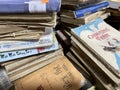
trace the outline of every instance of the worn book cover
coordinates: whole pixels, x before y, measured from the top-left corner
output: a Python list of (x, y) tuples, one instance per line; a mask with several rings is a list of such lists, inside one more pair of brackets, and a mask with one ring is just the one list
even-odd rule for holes
[(78, 71), (77, 70), (70, 62), (70, 61), (64, 56), (54, 62), (43, 68), (23, 78), (15, 82), (15, 86), (16, 90), (77, 90), (84, 85), (86, 81), (82, 74)]
[(0, 13), (36, 13), (51, 12), (58, 12), (60, 9), (61, 0), (53, 0), (55, 1), (51, 0), (0, 0)]
[(46, 27), (45, 29), (45, 33), (44, 33), (41, 35), (40, 36), (38, 41), (13, 41), (15, 40), (11, 41), (7, 40), (8, 41), (1, 41), (0, 44), (0, 52), (10, 51), (19, 50), (27, 49), (34, 48), (42, 47), (49, 46), (53, 45), (54, 41), (54, 37), (53, 39), (54, 35), (53, 30), (51, 27)]
[(61, 22), (63, 22), (76, 25), (81, 26), (79, 25), (85, 24), (100, 17), (100, 18), (105, 19), (110, 16), (110, 13), (106, 13), (105, 11), (98, 11), (98, 12), (88, 15), (86, 15), (82, 17), (78, 18), (74, 18), (70, 16), (66, 15), (61, 15)]
[(120, 44), (120, 32), (115, 29), (111, 26), (106, 23), (100, 18), (97, 19), (85, 25), (72, 29), (73, 36), (74, 34), (79, 40), (80, 41), (84, 44), (84, 46), (88, 47), (90, 51), (94, 53), (94, 55), (96, 55), (103, 64), (111, 71), (119, 76), (120, 72), (120, 48), (119, 50)]

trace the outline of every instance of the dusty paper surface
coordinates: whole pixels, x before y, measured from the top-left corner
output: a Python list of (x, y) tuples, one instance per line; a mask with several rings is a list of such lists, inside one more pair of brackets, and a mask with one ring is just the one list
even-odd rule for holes
[(64, 57), (62, 57), (58, 60), (56, 60), (56, 61), (41, 69), (23, 78), (17, 81), (16, 80), (15, 86), (16, 90), (76, 90), (80, 88), (80, 87), (84, 85), (85, 81), (85, 79), (80, 72), (77, 71), (69, 61), (66, 57), (62, 56)]

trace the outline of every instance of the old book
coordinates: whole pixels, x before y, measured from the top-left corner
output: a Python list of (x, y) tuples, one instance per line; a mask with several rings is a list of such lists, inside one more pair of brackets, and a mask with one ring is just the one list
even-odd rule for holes
[(73, 13), (75, 18), (79, 18), (84, 16), (87, 15), (94, 13), (105, 8), (110, 4), (106, 1), (107, 2), (102, 2), (93, 6), (92, 6), (85, 8), (72, 11), (72, 13)]
[[(16, 72), (17, 71), (14, 72), (10, 72), (12, 73), (8, 75), (9, 78), (11, 82), (14, 82), (19, 79), (37, 70), (55, 61), (59, 58), (63, 56), (64, 55), (58, 54), (57, 56), (49, 59), (47, 59), (44, 61), (42, 61), (29, 67), (27, 68), (22, 69), (24, 70), (20, 70)], [(40, 61), (40, 59), (38, 60)]]
[[(79, 62), (78, 58), (76, 58), (74, 54), (73, 55), (73, 51), (72, 53), (71, 50), (67, 53), (66, 54), (66, 55), (71, 62), (73, 62), (73, 64), (78, 70), (79, 71), (84, 75), (86, 79), (91, 80), (92, 80), (92, 77), (85, 67)], [(70, 48), (72, 48), (71, 46)]]
[[(81, 63), (82, 61), (82, 63), (85, 67), (86, 69), (87, 67), (87, 71), (91, 73), (90, 74), (92, 77), (93, 79), (91, 80), (95, 82), (94, 83), (98, 89), (99, 88), (101, 90), (110, 90), (117, 87), (112, 86), (111, 82), (112, 84), (113, 82), (109, 79), (108, 78), (104, 73), (105, 72), (107, 72), (110, 76), (110, 77), (114, 74), (110, 75), (112, 74), (110, 73), (106, 70), (107, 69), (103, 67), (105, 66), (100, 63), (99, 62), (96, 58), (97, 57), (95, 57), (90, 53), (92, 52), (90, 52), (84, 47), (79, 43), (79, 45), (80, 46), (77, 46), (78, 45), (78, 43), (77, 44), (77, 45), (74, 43), (77, 43), (75, 42), (73, 42), (74, 44), (75, 45), (70, 48), (70, 49), (78, 59)], [(78, 49), (77, 47), (76, 49), (76, 45), (78, 48), (79, 47)], [(102, 70), (100, 69), (101, 67), (102, 69)], [(102, 71), (103, 69), (105, 71)], [(114, 79), (115, 81), (115, 78)]]
[(74, 19), (74, 18), (64, 15), (61, 15), (61, 22), (65, 22), (66, 23), (75, 25), (79, 26), (87, 23), (92, 21), (93, 20), (94, 20), (100, 17), (100, 18), (105, 19), (110, 16), (110, 13), (106, 13), (103, 11), (98, 11), (98, 12), (88, 15), (87, 15), (83, 17)]
[[(101, 68), (105, 74), (110, 79), (108, 80), (112, 80), (111, 84), (112, 83), (117, 85), (118, 87), (119, 85), (119, 77), (120, 79), (119, 74), (119, 49), (118, 51), (111, 49), (109, 49), (113, 47), (109, 45), (109, 40), (111, 44), (112, 41), (112, 45), (116, 45), (117, 48), (119, 44), (119, 43), (114, 42), (113, 38), (114, 38), (113, 36), (119, 40), (118, 35), (120, 33), (109, 25), (105, 23), (102, 19), (98, 19), (96, 20), (95, 20), (97, 24), (95, 25), (96, 27), (95, 29), (93, 24), (94, 22), (94, 21), (91, 23), (87, 24), (86, 29), (84, 29), (82, 27), (83, 32), (78, 29), (77, 27), (77, 29), (79, 33), (77, 33), (75, 36), (72, 30), (72, 34), (77, 38), (79, 43), (78, 44), (82, 43), (83, 45), (90, 53), (86, 52), (86, 55), (87, 53), (89, 57), (91, 56), (91, 58), (96, 58), (96, 61), (95, 59), (91, 59), (94, 60), (99, 68)], [(82, 40), (83, 37), (81, 38), (77, 36), (76, 35), (80, 35), (83, 34), (84, 30), (87, 34), (85, 35), (83, 36), (87, 36), (86, 38), (86, 39), (84, 37), (84, 39), (84, 40)], [(96, 35), (95, 37), (91, 38), (89, 38), (89, 35)], [(87, 42), (85, 44), (85, 41), (87, 38), (87, 41), (88, 42), (90, 41), (89, 46)], [(88, 28), (92, 30), (94, 31), (89, 31), (88, 30)], [(100, 32), (101, 32), (101, 34), (97, 34)], [(91, 26), (93, 27), (89, 27), (89, 25)], [(91, 52), (92, 56), (90, 55)], [(93, 39), (94, 43), (92, 41)], [(104, 32), (101, 31), (103, 30)], [(99, 46), (94, 46), (97, 45)], [(99, 61), (99, 64), (97, 64), (98, 63)], [(105, 48), (104, 46), (105, 44)], [(98, 53), (97, 51), (98, 49)], [(100, 22), (97, 22), (98, 21)], [(107, 29), (104, 29), (105, 28)], [(87, 32), (88, 31), (88, 34)], [(81, 34), (80, 33), (81, 31)], [(116, 33), (118, 34), (115, 34)], [(108, 59), (105, 59), (106, 58)]]
[(0, 21), (12, 21), (16, 22), (14, 21), (19, 22), (21, 21), (24, 22), (22, 21), (27, 22), (34, 22), (38, 21), (41, 22), (42, 21), (43, 23), (43, 20), (47, 22), (52, 20), (52, 14), (54, 13), (28, 13), (30, 14), (26, 13), (24, 13), (20, 14), (22, 13), (17, 14), (17, 13), (10, 14), (6, 14), (2, 13), (4, 14), (0, 14)]
[(83, 65), (84, 64), (80, 63), (80, 61), (71, 51), (71, 50), (67, 53), (66, 54), (66, 55), (71, 62), (78, 71), (82, 73), (82, 74), (86, 79), (87, 82), (86, 83), (80, 90), (95, 90), (95, 87), (92, 82), (93, 82), (93, 77), (89, 72)]
[[(83, 62), (83, 64), (87, 69), (89, 73), (90, 71), (90, 73), (94, 79), (93, 79), (99, 89), (102, 89), (105, 90), (103, 89), (107, 90), (105, 89), (110, 90), (114, 88), (120, 88), (119, 87), (119, 83), (120, 83), (117, 77), (106, 68), (97, 58), (97, 57), (94, 56), (87, 48), (83, 46), (83, 44), (79, 42), (79, 41), (72, 37), (72, 45), (73, 45), (70, 49), (74, 54), (75, 55), (78, 57), (78, 61), (79, 59), (82, 64)], [(117, 83), (117, 86), (116, 87), (113, 85), (116, 85)]]
[[(8, 73), (15, 70), (17, 71), (16, 69), (23, 68), (23, 67), (27, 67), (33, 64), (35, 64), (45, 60), (52, 57), (55, 57), (53, 55), (56, 55), (56, 54), (62, 54), (62, 50), (61, 49), (59, 49), (55, 51), (47, 52), (47, 53), (44, 53), (40, 55), (35, 55), (35, 56), (27, 57), (22, 59), (16, 60), (10, 64), (8, 64), (8, 65), (4, 66), (6, 70)], [(41, 60), (38, 60), (41, 59)], [(26, 64), (28, 64), (26, 65)], [(30, 63), (31, 63), (31, 64)], [(29, 65), (30, 64), (30, 65)]]
[(42, 55), (43, 56), (39, 55), (35, 56), (37, 57), (34, 56), (30, 58), (30, 57), (25, 59), (27, 60), (25, 62), (24, 59), (19, 61), (17, 61), (13, 63), (6, 66), (5, 67), (8, 75), (11, 82), (13, 82), (18, 79), (33, 72), (33, 71), (38, 70), (38, 69), (43, 67), (52, 62), (56, 60), (56, 58), (58, 58), (62, 56), (63, 56), (63, 51), (61, 49), (53, 52), (51, 52), (47, 53)]
[(53, 29), (50, 27), (46, 27), (45, 32), (45, 33), (41, 35), (38, 41), (1, 41), (0, 44), (0, 52), (10, 51), (17, 50), (26, 49), (35, 48), (49, 46), (53, 45), (54, 40)]
[(24, 28), (11, 25), (0, 25), (0, 37), (2, 34), (6, 34), (18, 31), (18, 32), (26, 29)]
[[(58, 59), (54, 62), (43, 68), (33, 73), (32, 73), (29, 75), (15, 82), (15, 86), (16, 90), (27, 90), (42, 89), (51, 90), (49, 89), (58, 90), (62, 90), (71, 89), (69, 90), (77, 89), (81, 88), (85, 83), (86, 81), (82, 74), (75, 69), (75, 68), (64, 55), (63, 57), (62, 57)], [(33, 82), (34, 81), (36, 82)]]
[[(91, 51), (92, 52), (97, 56), (98, 56), (102, 63), (105, 64), (106, 67), (116, 75), (119, 77), (120, 77), (120, 64), (119, 51), (118, 47), (119, 49), (119, 33), (120, 35), (119, 31), (118, 31), (106, 23), (100, 18), (99, 18), (95, 20), (94, 21), (80, 27), (72, 29), (72, 33), (78, 38), (79, 38), (79, 40), (83, 42), (85, 46), (87, 46)], [(110, 57), (111, 55), (111, 59)]]
[[(38, 30), (39, 28), (44, 26), (45, 28), (45, 26), (48, 27), (48, 26), (51, 27), (55, 27), (56, 23), (56, 19), (57, 17), (56, 12), (52, 12), (54, 13), (50, 13), (52, 14), (48, 17), (51, 17), (51, 20), (47, 20), (46, 16), (43, 17), (43, 16), (38, 19), (37, 21), (35, 20), (31, 20), (29, 21), (30, 18), (26, 18), (29, 20), (27, 20), (23, 18), (22, 17), (22, 21), (21, 19), (18, 14), (18, 17), (16, 16), (17, 19), (13, 18), (15, 19), (11, 18), (14, 17), (14, 13), (12, 17), (12, 14), (10, 19), (10, 16), (7, 21), (7, 19), (0, 20), (0, 25), (13, 25), (23, 27), (36, 27)], [(42, 19), (40, 20), (40, 18), (44, 18)], [(40, 21), (38, 21), (39, 19)]]
[(55, 39), (53, 44), (54, 45), (50, 46), (43, 47), (32, 49), (21, 50), (13, 51), (9, 52), (11, 51), (5, 52), (1, 52), (0, 55), (0, 62), (2, 62), (2, 65), (5, 64), (5, 61), (8, 61), (20, 58), (22, 58), (34, 55), (42, 53), (51, 51), (56, 50), (59, 48), (58, 42), (55, 36), (54, 35), (54, 39)]
[[(96, 68), (95, 71), (93, 67), (92, 66), (93, 72), (91, 73), (95, 73), (100, 74), (96, 72), (101, 72), (102, 75), (101, 76), (97, 75), (102, 78), (100, 79), (102, 80), (103, 79), (102, 83), (105, 79), (106, 77), (107, 79), (107, 81), (112, 84), (115, 85), (116, 84), (118, 86), (120, 82), (119, 80), (119, 76), (118, 78), (114, 73), (110, 71), (110, 69), (105, 66), (99, 59), (98, 56), (96, 56), (90, 51), (88, 47), (84, 46), (84, 44), (75, 38), (73, 37), (71, 37), (74, 42), (72, 42), (72, 46), (73, 44), (74, 48), (72, 48), (72, 51), (76, 54), (77, 54), (78, 57), (80, 54), (81, 57), (79, 59), (81, 58), (83, 64), (88, 66), (86, 67), (89, 68), (90, 68), (89, 64), (90, 65), (94, 66), (94, 64)], [(79, 48), (79, 51), (76, 52), (76, 50), (78, 50)], [(84, 61), (85, 58), (87, 61)], [(82, 52), (79, 52), (80, 51)]]
[(12, 27), (20, 29), (21, 27), (21, 30), (15, 31), (13, 31), (14, 29), (12, 31), (10, 27), (12, 26), (10, 25), (3, 25), (1, 26), (8, 27), (10, 29), (9, 32), (7, 31), (3, 32), (3, 34), (2, 32), (2, 28), (4, 30), (3, 31), (5, 30), (4, 29), (7, 29), (5, 28), (3, 28), (2, 27), (0, 37), (1, 42), (2, 41), (4, 41), (11, 40), (9, 41), (14, 40), (18, 41), (16, 40), (21, 41), (33, 41), (31, 40), (38, 41), (39, 39), (41, 34), (45, 33), (45, 26), (44, 28), (40, 28), (40, 30), (36, 30), (34, 29), (35, 30), (31, 29), (24, 28), (22, 29), (22, 27), (14, 26)]
[(53, 0), (55, 1), (51, 0), (39, 0), (41, 1), (34, 0), (36, 1), (28, 0), (29, 1), (24, 0), (18, 1), (20, 0), (1, 0), (0, 3), (0, 13), (35, 13), (50, 12), (58, 12), (60, 9), (61, 0)]
[[(78, 60), (83, 63), (83, 64), (92, 75), (94, 79), (92, 80), (96, 80), (94, 81), (100, 84), (96, 84), (98, 85), (96, 86), (100, 88), (100, 90), (104, 90), (102, 88), (109, 90), (111, 90), (113, 88), (120, 88), (119, 85), (120, 81), (119, 83), (119, 77), (117, 77), (114, 73), (109, 70), (109, 68), (105, 67), (105, 65), (100, 61), (102, 60), (99, 60), (98, 56), (94, 55), (89, 49), (88, 47), (83, 44), (84, 43), (80, 41), (75, 35), (71, 35), (71, 32), (69, 28), (67, 28), (69, 29), (65, 31), (70, 35), (68, 36), (71, 36), (72, 43), (72, 47), (70, 48), (71, 52), (72, 52), (78, 57), (77, 61)], [(116, 86), (116, 87), (114, 86), (115, 84)]]

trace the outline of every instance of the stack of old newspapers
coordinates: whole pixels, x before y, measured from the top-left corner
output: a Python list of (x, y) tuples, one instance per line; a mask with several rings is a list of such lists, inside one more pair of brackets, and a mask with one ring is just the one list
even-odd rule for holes
[(0, 89), (2, 90), (6, 90), (11, 87), (14, 82), (15, 81), (39, 69), (56, 60), (57, 60), (63, 56), (63, 52), (61, 46), (59, 45), (54, 33), (54, 28), (56, 24), (56, 14), (60, 9), (61, 4), (61, 0), (0, 0)]
[[(93, 80), (97, 88), (101, 90), (119, 90), (120, 88), (120, 36), (120, 32), (114, 28), (110, 25), (105, 22), (102, 18), (98, 18), (94, 20), (93, 21), (81, 26), (77, 27), (68, 27), (64, 28), (65, 32), (71, 37), (71, 45), (70, 50), (71, 54), (67, 52), (67, 56), (70, 58), (77, 64), (81, 67), (81, 65), (78, 64), (82, 62), (82, 67), (87, 68), (83, 71), (85, 72), (86, 69), (93, 78), (94, 78)], [(74, 55), (77, 59), (76, 61), (73, 57)]]
[(103, 18), (103, 19), (107, 18), (110, 14), (111, 13), (107, 13), (105, 7), (106, 9), (109, 5), (109, 2), (105, 0), (62, 0), (62, 4), (60, 14), (60, 18), (61, 22), (69, 26), (73, 25), (76, 26), (80, 26), (89, 22), (99, 17)]

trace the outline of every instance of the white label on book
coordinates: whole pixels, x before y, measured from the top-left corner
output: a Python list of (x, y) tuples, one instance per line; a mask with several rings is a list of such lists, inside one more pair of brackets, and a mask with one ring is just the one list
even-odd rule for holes
[(100, 60), (104, 60), (104, 64), (106, 60), (107, 65), (108, 64), (115, 68), (116, 70), (120, 71), (120, 49), (119, 51), (120, 43), (120, 32), (115, 29), (106, 23), (100, 18), (99, 18), (95, 20), (94, 21), (80, 27), (72, 29), (72, 32), (77, 35), (84, 44), (89, 48), (91, 48), (89, 49), (100, 58), (102, 59)]
[(44, 3), (40, 0), (35, 0), (27, 2), (29, 3), (29, 12), (33, 13), (36, 12), (46, 12), (46, 3)]

